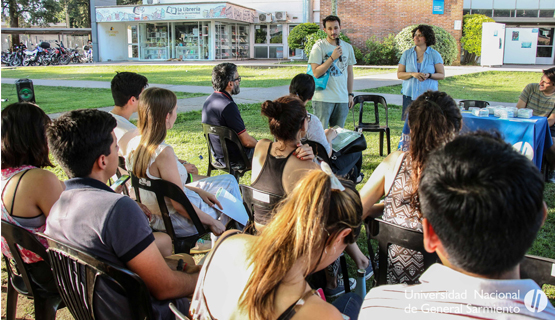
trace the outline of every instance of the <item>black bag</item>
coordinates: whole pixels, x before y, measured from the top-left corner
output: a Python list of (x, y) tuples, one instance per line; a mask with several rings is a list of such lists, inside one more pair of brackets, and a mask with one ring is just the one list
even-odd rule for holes
[(51, 47), (49, 42), (42, 42), (38, 45), (42, 48), (45, 49), (49, 49)]
[(337, 151), (334, 150), (332, 156), (340, 157), (341, 155), (364, 151), (367, 147), (367, 143), (363, 134), (362, 133), (358, 133), (353, 131), (353, 133), (359, 134), (359, 137), (341, 149)]

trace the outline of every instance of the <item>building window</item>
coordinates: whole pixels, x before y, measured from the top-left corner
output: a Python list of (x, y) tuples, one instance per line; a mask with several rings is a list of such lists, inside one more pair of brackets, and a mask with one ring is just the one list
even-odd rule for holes
[(470, 9), (463, 9), (463, 15), (470, 14)]
[(517, 9), (517, 17), (538, 17), (538, 14), (539, 10), (529, 9)]
[(494, 9), (494, 17), (515, 17), (515, 10), (513, 9)]
[(472, 9), (472, 14), (480, 14), (485, 15), (489, 17), (492, 17), (492, 9)]
[(540, 11), (540, 17), (546, 17), (550, 18), (555, 17), (555, 10), (543, 9), (541, 10)]

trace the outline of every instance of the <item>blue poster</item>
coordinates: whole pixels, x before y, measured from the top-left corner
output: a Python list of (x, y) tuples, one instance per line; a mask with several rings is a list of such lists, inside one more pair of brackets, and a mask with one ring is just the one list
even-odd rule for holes
[(433, 0), (433, 14), (444, 14), (444, 0)]

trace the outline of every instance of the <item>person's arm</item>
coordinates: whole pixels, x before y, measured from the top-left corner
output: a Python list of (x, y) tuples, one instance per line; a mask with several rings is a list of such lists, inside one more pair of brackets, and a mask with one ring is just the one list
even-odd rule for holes
[(395, 170), (395, 166), (399, 157), (404, 153), (397, 151), (389, 155), (374, 171), (360, 192), (363, 208), (363, 219), (369, 216), (373, 216), (372, 213), (379, 213), (373, 207), (384, 194), (389, 191), (385, 189), (386, 185), (385, 181), (386, 179), (386, 175), (391, 175)]
[[(311, 65), (314, 77), (318, 78), (325, 74), (330, 67), (334, 63), (332, 62), (336, 60), (342, 55), (342, 51), (341, 46), (337, 46), (332, 53), (332, 55), (326, 59), (323, 63), (320, 64), (316, 63), (311, 63)], [(326, 41), (328, 40), (323, 40)]]
[(348, 72), (347, 87), (349, 95), (349, 101), (348, 106), (350, 110), (353, 107), (354, 103), (354, 96), (350, 95), (353, 93), (354, 75), (353, 69), (353, 65), (349, 65), (347, 71)]
[(406, 66), (402, 64), (399, 64), (398, 67), (397, 75), (398, 79), (403, 80), (407, 80), (414, 77), (421, 81), (424, 80), (423, 75), (423, 74), (416, 72), (406, 72)]
[(546, 119), (548, 120), (548, 124), (550, 127), (554, 125), (555, 123), (555, 114), (553, 113)]
[[(161, 178), (183, 188), (184, 184), (181, 180), (178, 168), (177, 167), (177, 162), (175, 154), (172, 147), (167, 146), (156, 159), (155, 163)], [(222, 223), (216, 220), (193, 204), (192, 205), (202, 224), (206, 225), (210, 228), (212, 232), (218, 235), (222, 233), (225, 229), (222, 224)], [(190, 220), (189, 214), (181, 204), (173, 200), (171, 200), (172, 205), (177, 212)]]
[(243, 133), (239, 134), (239, 138), (243, 147), (248, 148), (254, 148), (256, 145), (258, 141), (247, 133), (246, 129)]
[(519, 102), (518, 100), (516, 107), (519, 109), (524, 108), (526, 108), (526, 102), (519, 98)]
[(435, 64), (435, 73), (431, 74), (432, 73), (427, 74), (426, 77), (435, 80), (443, 80), (445, 77), (444, 65), (442, 63), (439, 63)]
[(126, 264), (129, 269), (141, 277), (152, 295), (156, 300), (164, 300), (183, 297), (191, 295), (194, 291), (198, 277), (198, 273), (188, 274), (184, 272), (171, 270), (153, 241), (147, 248), (137, 255)]

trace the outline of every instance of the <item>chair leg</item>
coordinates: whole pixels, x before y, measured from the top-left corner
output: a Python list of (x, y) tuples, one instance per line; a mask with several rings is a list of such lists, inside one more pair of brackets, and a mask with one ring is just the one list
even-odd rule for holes
[(35, 315), (35, 320), (55, 320), (57, 311), (62, 301), (61, 297), (53, 295), (46, 298), (40, 298), (34, 297)]
[(205, 176), (210, 177), (211, 175), (212, 167), (210, 163), (208, 164), (207, 175)]
[(391, 148), (390, 133), (390, 129), (388, 128), (386, 128), (386, 132), (387, 146), (388, 156), (391, 152)]
[(345, 289), (345, 293), (349, 293), (351, 291), (350, 288), (349, 277), (346, 260), (345, 256), (344, 254), (340, 256), (340, 265), (342, 270), (343, 276), (343, 282)]
[(11, 283), (10, 279), (8, 279), (7, 284), (8, 289), (7, 293), (6, 310), (6, 319), (9, 320), (15, 320), (16, 316), (17, 305), (18, 297), (18, 293), (15, 289)]
[(383, 156), (383, 137), (384, 139), (383, 131), (381, 131), (380, 130), (379, 135), (380, 143), (379, 141), (380, 152), (380, 156)]

